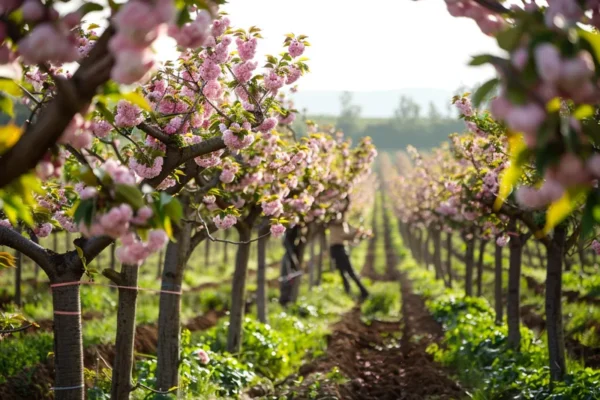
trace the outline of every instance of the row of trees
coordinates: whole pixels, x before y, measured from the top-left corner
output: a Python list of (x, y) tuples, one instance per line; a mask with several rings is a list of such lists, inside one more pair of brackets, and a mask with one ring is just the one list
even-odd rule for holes
[[(236, 229), (240, 240), (229, 242), (237, 245), (229, 324), (228, 349), (235, 354), (240, 350), (250, 243), (259, 240), (259, 312), (265, 317), (265, 247), (268, 236), (284, 237), (294, 269), (301, 267), (303, 248), (312, 232), (322, 232), (330, 218), (347, 207), (349, 192), (368, 172), (376, 152), (368, 137), (354, 147), (339, 133), (313, 132), (299, 139), (288, 126), (296, 117), (281, 94), (282, 87), (293, 85), (308, 69), (302, 54), (308, 43), (305, 36), (286, 35), (283, 53), (268, 56), (263, 70), (254, 59), (261, 29), (233, 29), (228, 18), (217, 15), (217, 3), (201, 1), (133, 0), (123, 4), (110, 3), (108, 26), (100, 35), (98, 25), (81, 23), (84, 14), (105, 9), (89, 2), (73, 13), (62, 16), (51, 3), (16, 2), (1, 8), (4, 49), (10, 54), (4, 62), (20, 66), (21, 78), (1, 80), (2, 111), (14, 118), (0, 131), (1, 201), (0, 244), (14, 249), (32, 259), (49, 276), (54, 312), (55, 399), (83, 399), (85, 391), (83, 377), (80, 281), (85, 275), (93, 280), (98, 272), (87, 266), (114, 242), (121, 270), (105, 269), (102, 274), (120, 287), (111, 398), (128, 398), (133, 388), (131, 381), (136, 305), (138, 274), (148, 256), (166, 247), (161, 279), (157, 381), (157, 391), (167, 391), (178, 385), (181, 291), (183, 272), (192, 250), (218, 230)], [(149, 47), (164, 30), (178, 42), (179, 58), (157, 67)], [(77, 237), (70, 248), (60, 254), (38, 245), (38, 238), (47, 236), (54, 230), (65, 230)], [(30, 114), (21, 126), (15, 118), (14, 103), (26, 104)], [(294, 298), (288, 294), (289, 270), (282, 268), (282, 299)], [(65, 72), (63, 64), (77, 60), (78, 69), (71, 75)], [(8, 253), (1, 254), (7, 267), (15, 262)], [(126, 92), (117, 83), (134, 86)], [(31, 52), (31, 48), (46, 49), (40, 53)]]
[[(527, 242), (533, 239), (546, 249), (546, 293), (545, 306), (551, 379), (562, 380), (566, 373), (565, 350), (561, 308), (562, 290), (562, 273), (566, 256), (570, 252), (581, 251), (589, 245), (582, 236), (581, 210), (577, 210), (569, 217), (557, 223), (558, 213), (546, 204), (561, 196), (561, 191), (540, 177), (534, 164), (526, 164), (516, 179), (521, 186), (507, 195), (498, 178), (510, 170), (509, 143), (506, 137), (506, 128), (497, 122), (486, 112), (479, 112), (471, 107), (470, 99), (457, 97), (453, 100), (461, 112), (469, 132), (462, 135), (451, 135), (452, 144), (438, 149), (426, 156), (420, 154), (413, 148), (409, 149), (410, 157), (401, 156), (396, 164), (400, 174), (388, 178), (388, 186), (395, 199), (396, 212), (401, 221), (402, 235), (416, 258), (434, 266), (437, 278), (442, 279), (448, 287), (456, 277), (452, 270), (453, 236), (458, 234), (464, 242), (466, 249), (461, 261), (465, 263), (464, 289), (466, 296), (482, 295), (483, 256), (489, 242), (495, 245), (495, 262), (494, 273), (496, 321), (502, 323), (504, 314), (503, 271), (503, 247), (509, 246), (508, 292), (506, 298), (506, 310), (509, 345), (518, 350), (520, 345), (520, 288), (523, 251)], [(540, 187), (536, 195), (545, 197), (534, 202), (529, 198), (532, 185)], [(442, 261), (442, 249), (445, 245), (448, 260)], [(430, 245), (434, 254), (429, 254)], [(386, 170), (394, 171), (390, 165)], [(473, 281), (477, 271), (477, 282)]]

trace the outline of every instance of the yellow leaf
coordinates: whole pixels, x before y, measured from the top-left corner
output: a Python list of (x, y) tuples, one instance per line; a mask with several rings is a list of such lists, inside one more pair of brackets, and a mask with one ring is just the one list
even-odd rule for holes
[(579, 208), (585, 201), (590, 190), (589, 186), (575, 186), (567, 190), (561, 198), (551, 204), (548, 209), (546, 217), (546, 223), (543, 229), (543, 234), (547, 234), (567, 217), (575, 210)]
[(79, 246), (75, 245), (77, 253), (83, 264), (84, 269), (86, 270), (88, 269), (87, 266), (86, 259), (82, 249)]
[(510, 165), (503, 171), (500, 183), (498, 194), (494, 204), (494, 209), (499, 210), (513, 189), (513, 186), (517, 183), (521, 176), (524, 162), (522, 154), (526, 149), (526, 145), (523, 139), (522, 134), (508, 131), (507, 133), (508, 137), (509, 150), (511, 157)]
[(561, 103), (560, 98), (556, 97), (552, 99), (546, 104), (546, 110), (551, 113), (555, 112), (560, 110), (561, 106)]
[(593, 107), (589, 105), (585, 104), (583, 104), (576, 108), (573, 113), (573, 117), (579, 120), (593, 116), (595, 111)]
[(131, 93), (126, 93), (119, 95), (122, 98), (138, 106), (144, 110), (147, 111), (151, 111), (151, 106), (143, 96), (136, 92), (129, 92)]
[(7, 252), (0, 252), (0, 267), (7, 268), (16, 268), (16, 260), (14, 256)]
[(16, 143), (23, 133), (21, 128), (11, 123), (0, 127), (0, 155), (7, 151)]
[(0, 78), (0, 91), (2, 91), (12, 96), (17, 97), (21, 96), (22, 95), (22, 91), (18, 84), (14, 81), (12, 79), (4, 78)]

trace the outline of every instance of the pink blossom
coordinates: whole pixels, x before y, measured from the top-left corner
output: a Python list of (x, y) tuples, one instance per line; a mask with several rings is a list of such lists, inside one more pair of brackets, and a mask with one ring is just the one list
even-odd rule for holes
[(538, 73), (543, 80), (550, 82), (555, 82), (559, 79), (561, 72), (561, 64), (562, 62), (559, 50), (551, 43), (544, 43), (537, 46), (534, 50), (534, 56)]
[(142, 45), (147, 45), (156, 39), (158, 33), (157, 29), (159, 22), (157, 17), (151, 5), (143, 1), (134, 0), (126, 3), (122, 6), (113, 18), (113, 22), (116, 28), (118, 33), (125, 36), (134, 43)]
[(12, 225), (8, 219), (0, 219), (0, 227), (11, 228), (12, 228)]
[(74, 39), (69, 37), (67, 32), (62, 32), (54, 25), (50, 23), (41, 23), (34, 28), (28, 35), (19, 42), (19, 51), (25, 63), (30, 64), (36, 64), (49, 61), (58, 64), (72, 62), (77, 60), (79, 56), (77, 48)]
[(60, 211), (56, 212), (53, 216), (55, 220), (59, 222), (59, 223), (63, 229), (69, 232), (75, 232), (77, 231), (77, 227), (73, 222), (73, 220), (65, 215), (64, 212)]
[(205, 195), (203, 198), (203, 202), (206, 204), (211, 204), (215, 203), (216, 199), (217, 198), (213, 195)]
[(596, 177), (600, 177), (600, 154), (598, 153), (594, 153), (587, 161), (586, 166), (587, 164), (587, 169)]
[(575, 154), (568, 152), (562, 156), (556, 169), (552, 169), (555, 173), (555, 179), (561, 184), (565, 186), (570, 186), (574, 184), (583, 183), (587, 182), (590, 178), (585, 168), (583, 161)]
[(36, 175), (42, 180), (46, 180), (52, 176), (54, 176), (53, 175), (55, 171), (54, 166), (51, 162), (45, 161), (40, 161), (36, 166)]
[(169, 188), (175, 186), (177, 182), (176, 181), (175, 179), (169, 176), (168, 176), (157, 186), (157, 190), (164, 190)]
[(235, 172), (229, 169), (223, 169), (221, 173), (219, 179), (224, 183), (232, 183), (235, 178)]
[(236, 40), (236, 44), (238, 51), (238, 53), (242, 61), (246, 61), (250, 60), (254, 58), (256, 52), (257, 42), (257, 38), (252, 38), (246, 41), (238, 37)]
[(216, 99), (218, 98), (222, 95), (223, 91), (220, 84), (217, 80), (212, 80), (207, 82), (205, 86), (204, 85), (203, 94), (210, 100)]
[(473, 115), (473, 111), (471, 102), (469, 98), (464, 97), (455, 102), (455, 106), (459, 109), (460, 113), (465, 116), (471, 116)]
[(285, 82), (286, 84), (290, 85), (294, 83), (298, 80), (302, 73), (300, 69), (293, 65), (292, 65), (288, 67), (288, 69)]
[(510, 237), (507, 235), (502, 235), (497, 238), (496, 243), (499, 247), (505, 247), (508, 243), (510, 241)]
[(305, 49), (305, 45), (301, 42), (297, 40), (293, 40), (290, 44), (288, 48), (289, 54), (294, 58), (299, 56), (302, 55)]
[(522, 186), (518, 188), (515, 194), (518, 205), (519, 203), (523, 208), (530, 209), (538, 209), (543, 207), (548, 204), (544, 196), (539, 193), (536, 189), (529, 187)]
[(107, 121), (103, 120), (93, 120), (90, 127), (93, 134), (98, 137), (101, 138), (105, 138), (112, 129), (112, 126)]
[(153, 212), (151, 208), (147, 206), (143, 206), (137, 211), (136, 215), (137, 216), (132, 219), (132, 222), (138, 225), (144, 225), (153, 214)]
[(196, 356), (197, 358), (200, 363), (205, 365), (209, 363), (210, 361), (210, 359), (205, 350), (199, 349), (198, 351), (197, 349)]
[(270, 228), (271, 235), (275, 238), (279, 238), (280, 237), (285, 233), (286, 229), (284, 225), (277, 223), (279, 224), (272, 225)]
[(149, 179), (153, 178), (159, 175), (162, 170), (163, 162), (164, 162), (162, 157), (157, 157), (154, 159), (151, 167), (149, 167), (143, 163), (139, 162), (134, 156), (129, 159), (129, 166), (136, 174), (142, 178)]
[(218, 215), (213, 218), (213, 222), (217, 227), (218, 229), (225, 230), (230, 228), (237, 223), (237, 219), (235, 216), (231, 215), (227, 215), (223, 218), (222, 219), (220, 215)]
[(115, 64), (111, 72), (111, 78), (117, 82), (124, 84), (131, 84), (143, 80), (154, 65), (154, 54), (148, 49), (124, 49), (115, 53)]
[(272, 117), (265, 119), (258, 128), (259, 131), (265, 133), (269, 132), (277, 126), (277, 119)]
[(213, 61), (209, 59), (205, 59), (203, 63), (200, 68), (200, 75), (204, 81), (210, 81), (218, 79), (221, 73), (221, 67)]
[(25, 21), (32, 22), (36, 22), (42, 19), (45, 13), (45, 9), (39, 0), (26, 0), (21, 8), (22, 16)]
[(143, 122), (144, 118), (142, 114), (141, 109), (137, 106), (125, 100), (120, 100), (117, 105), (117, 112), (115, 118), (115, 125), (118, 127), (133, 127)]
[(132, 185), (136, 183), (135, 176), (132, 171), (125, 167), (121, 165), (116, 161), (112, 159), (108, 159), (103, 166), (107, 173), (112, 178), (115, 183), (121, 184)]
[(600, 255), (600, 242), (596, 241), (598, 240), (593, 240), (592, 245), (591, 243), (591, 247), (596, 253), (596, 254)]
[(565, 60), (562, 66), (560, 78), (560, 84), (565, 90), (574, 91), (578, 89), (588, 80), (594, 75), (595, 68), (593, 59), (589, 52), (585, 51), (580, 51), (575, 58)]
[(214, 37), (218, 37), (222, 35), (230, 25), (230, 21), (228, 17), (223, 17), (222, 19), (214, 21), (211, 30), (211, 32)]
[(273, 93), (275, 93), (284, 85), (285, 77), (278, 74), (277, 71), (272, 69), (268, 74), (264, 76), (264, 83), (265, 87)]
[[(253, 72), (257, 66), (257, 62), (246, 61), (239, 64), (234, 65), (232, 69), (234, 75), (239, 83), (245, 83), (249, 81), (252, 77)], [(247, 96), (246, 91), (241, 86), (240, 89), (244, 94), (245, 97), (244, 100), (247, 100)]]
[(87, 186), (89, 187), (86, 187), (79, 193), (82, 200), (90, 199), (96, 197), (97, 193), (98, 193), (96, 188)]
[(527, 64), (528, 58), (528, 52), (527, 48), (521, 47), (515, 51), (512, 55), (512, 62), (516, 69), (520, 71), (524, 69)]
[(151, 230), (149, 234), (148, 241), (148, 248), (151, 252), (155, 252), (163, 248), (168, 241), (168, 237), (165, 231), (161, 229), (157, 229), (155, 230)]
[(211, 17), (209, 13), (203, 10), (197, 17), (195, 21), (184, 24), (180, 29), (175, 25), (169, 26), (169, 35), (174, 38), (179, 46), (195, 49), (205, 45), (210, 36), (210, 29)]
[(263, 212), (266, 216), (276, 216), (276, 217), (282, 214), (283, 212), (283, 205), (279, 199), (275, 200), (274, 200), (267, 202), (263, 202), (261, 205)]
[(524, 105), (516, 106), (510, 110), (506, 118), (507, 124), (514, 130), (523, 132), (527, 134), (535, 135), (539, 127), (543, 122), (546, 116), (545, 111), (538, 105), (534, 103), (528, 103)]
[(35, 227), (34, 227), (33, 231), (37, 237), (38, 236), (40, 238), (44, 238), (48, 236), (52, 231), (53, 226), (49, 223), (44, 223)]

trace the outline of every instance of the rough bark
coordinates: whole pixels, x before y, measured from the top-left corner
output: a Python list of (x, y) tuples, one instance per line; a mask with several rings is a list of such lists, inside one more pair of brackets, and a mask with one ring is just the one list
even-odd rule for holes
[[(83, 351), (80, 298), (80, 285), (67, 285), (53, 288), (54, 329), (55, 376), (54, 391), (56, 400), (84, 400), (83, 362)], [(71, 282), (80, 280), (82, 274), (66, 274), (59, 280), (51, 283)]]
[(477, 296), (480, 297), (482, 296), (483, 276), (483, 272), (485, 249), (487, 245), (487, 240), (482, 239), (480, 242), (478, 258), (477, 269)]
[[(523, 242), (521, 235), (516, 235), (511, 237), (509, 244), (509, 275), (507, 303), (508, 342), (511, 347), (517, 350), (520, 348), (520, 342), (521, 338), (520, 331), (520, 292), (521, 270), (521, 265)], [(516, 220), (509, 221), (508, 230), (516, 234)]]
[(555, 228), (553, 237), (547, 248), (547, 268), (545, 308), (546, 314), (546, 324), (548, 343), (551, 381), (563, 381), (566, 371), (566, 364), (564, 334), (562, 319), (562, 262), (564, 255), (566, 236), (566, 229), (560, 225)]
[(496, 315), (495, 320), (497, 324), (501, 324), (503, 319), (503, 274), (502, 267), (503, 261), (502, 257), (503, 247), (496, 244), (495, 247), (495, 267), (494, 271), (495, 275), (494, 281), (495, 313)]
[[(227, 350), (231, 353), (238, 353), (241, 349), (244, 314), (245, 310), (245, 299), (247, 272), (250, 249), (250, 244), (244, 243), (237, 246), (236, 259), (232, 285), (232, 294), (230, 314), (230, 322), (228, 332)], [(235, 225), (239, 234), (240, 242), (250, 241), (252, 228), (243, 223), (239, 223)]]
[(314, 238), (310, 240), (309, 249), (308, 271), (309, 273), (309, 290), (311, 290), (315, 283), (315, 242)]
[(163, 254), (163, 252), (161, 249), (158, 254), (157, 260), (156, 271), (156, 278), (159, 279), (162, 275)]
[[(128, 399), (132, 388), (132, 370), (134, 358), (134, 350), (135, 330), (137, 290), (119, 288), (119, 292), (115, 349), (115, 356), (112, 373), (111, 399), (120, 400), (124, 400)], [(109, 274), (115, 276), (114, 282), (120, 286), (133, 287), (137, 287), (138, 283), (138, 265), (122, 265), (121, 269), (121, 273), (117, 275)]]
[[(157, 389), (164, 391), (178, 385), (178, 371), (180, 347), (180, 318), (181, 296), (171, 293), (161, 292), (159, 304), (158, 339), (157, 355), (158, 359), (157, 368)], [(189, 223), (183, 221), (176, 235), (177, 242), (168, 242), (162, 276), (162, 290), (177, 292), (181, 290), (184, 269), (187, 261), (191, 231), (191, 227)]]
[[(257, 256), (258, 260), (257, 267), (257, 288), (256, 297), (257, 317), (260, 322), (267, 323), (267, 299), (266, 276), (266, 255), (267, 245), (269, 238), (267, 237), (261, 237), (258, 241), (258, 247)], [(262, 236), (270, 229), (267, 227), (262, 229), (258, 234)]]
[(209, 267), (210, 263), (210, 243), (211, 241), (210, 240), (206, 240), (205, 243), (204, 262), (205, 265), (204, 266), (206, 270)]
[(316, 273), (316, 278), (315, 285), (320, 287), (321, 283), (323, 270), (324, 257), (325, 259), (327, 251), (326, 241), (325, 230), (323, 230), (318, 234), (320, 243), (319, 248), (319, 252), (317, 256)]
[(435, 229), (432, 233), (433, 239), (434, 252), (433, 257), (433, 262), (435, 270), (435, 275), (436, 279), (443, 279), (445, 286), (447, 286), (443, 271), (442, 263), (441, 246), (441, 234), (440, 230)]
[(116, 245), (114, 242), (110, 247), (110, 269), (115, 270), (116, 266), (116, 254), (115, 256)]
[(466, 245), (465, 262), (465, 269), (466, 267), (465, 276), (465, 296), (473, 296), (473, 279), (474, 259), (474, 255), (475, 239), (472, 237), (468, 238), (466, 235), (464, 240)]

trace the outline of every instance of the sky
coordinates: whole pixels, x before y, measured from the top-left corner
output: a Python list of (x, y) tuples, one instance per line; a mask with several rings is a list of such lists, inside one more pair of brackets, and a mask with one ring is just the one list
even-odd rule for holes
[(420, 87), (454, 90), (462, 84), (471, 86), (493, 76), (491, 68), (471, 67), (466, 65), (472, 55), (483, 53), (499, 53), (494, 40), (482, 34), (474, 22), (465, 18), (455, 18), (449, 15), (442, 0), (371, 0), (365, 1), (347, 0), (231, 0), (221, 9), (228, 13), (233, 26), (247, 28), (253, 25), (262, 28), (265, 39), (259, 42), (259, 56), (268, 53), (275, 54), (281, 51), (285, 33), (306, 34), (311, 45), (304, 54), (309, 58), (310, 74), (302, 78), (299, 85), (299, 90), (331, 90), (374, 91)]

